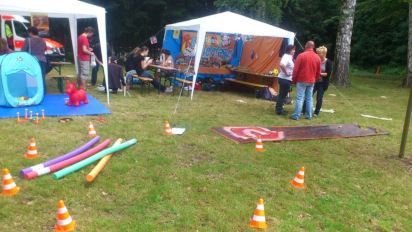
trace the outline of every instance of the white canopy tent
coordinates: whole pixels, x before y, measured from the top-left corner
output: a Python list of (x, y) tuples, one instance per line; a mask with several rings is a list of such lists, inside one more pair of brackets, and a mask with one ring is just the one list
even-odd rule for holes
[[(13, 14), (25, 16), (30, 16), (31, 13), (45, 13), (51, 18), (68, 18), (69, 20), (71, 37), (76, 67), (76, 72), (78, 72), (77, 61), (77, 39), (78, 35), (77, 28), (77, 19), (90, 18), (96, 18), (97, 21), (100, 43), (105, 44), (107, 43), (106, 36), (106, 21), (105, 16), (106, 12), (104, 8), (76, 0), (66, 0), (62, 1), (48, 0), (0, 0), (0, 15), (6, 14), (7, 15), (13, 15)], [(108, 85), (107, 62), (103, 62), (104, 76), (107, 90), (108, 90)], [(107, 60), (107, 46), (101, 46), (102, 57), (103, 61)], [(107, 102), (110, 105), (109, 91), (107, 91)]]
[(205, 34), (208, 32), (249, 35), (288, 38), (289, 40), (289, 44), (293, 44), (294, 42), (295, 33), (287, 31), (271, 25), (237, 14), (228, 11), (222, 13), (173, 24), (166, 25), (165, 30), (190, 30), (197, 31), (197, 41), (195, 51), (195, 57), (194, 68), (195, 74), (193, 78), (193, 83), (191, 97), (193, 100), (194, 86), (195, 84), (202, 52), (205, 40)]

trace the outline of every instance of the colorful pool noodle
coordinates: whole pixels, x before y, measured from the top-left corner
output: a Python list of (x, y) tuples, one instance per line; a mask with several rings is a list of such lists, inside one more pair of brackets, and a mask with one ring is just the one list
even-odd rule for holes
[[(92, 182), (94, 179), (100, 172), (105, 166), (107, 162), (108, 162), (111, 157), (113, 153), (112, 153), (103, 157), (99, 162), (93, 169), (86, 177), (86, 179), (88, 182)], [(112, 147), (114, 147), (122, 143), (123, 140), (120, 137), (113, 145)]]
[(132, 145), (136, 143), (137, 142), (136, 138), (131, 140), (127, 141), (117, 146), (108, 148), (94, 155), (75, 164), (53, 173), (53, 177), (54, 179), (58, 179), (64, 176), (82, 168), (90, 164), (106, 155), (123, 149)]
[(65, 167), (84, 159), (94, 154), (95, 154), (110, 144), (111, 141), (112, 140), (108, 139), (103, 142), (97, 146), (89, 150), (71, 158), (44, 168), (28, 173), (25, 174), (24, 178), (26, 179), (30, 179), (59, 170)]
[(56, 158), (37, 165), (28, 168), (22, 169), (19, 173), (22, 178), (25, 174), (31, 172), (44, 168), (70, 158), (79, 154), (87, 150), (88, 149), (100, 140), (100, 136), (96, 136), (88, 142), (75, 150), (72, 151), (66, 154)]

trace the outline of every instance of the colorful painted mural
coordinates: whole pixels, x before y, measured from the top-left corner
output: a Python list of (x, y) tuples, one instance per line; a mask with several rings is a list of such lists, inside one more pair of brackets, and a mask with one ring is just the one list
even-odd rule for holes
[(190, 56), (194, 56), (195, 54), (195, 49), (197, 34), (196, 32), (188, 32), (184, 31), (182, 32), (181, 49), (181, 56), (186, 56), (184, 57)]
[(235, 45), (234, 36), (227, 34), (206, 33), (205, 41), (202, 53), (201, 60), (201, 66), (217, 67), (216, 66), (220, 67), (221, 65), (230, 64), (234, 50)]

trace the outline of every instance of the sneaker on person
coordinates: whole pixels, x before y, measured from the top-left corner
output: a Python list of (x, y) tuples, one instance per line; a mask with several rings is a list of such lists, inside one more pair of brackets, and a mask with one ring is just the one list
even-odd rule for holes
[(292, 116), (290, 116), (290, 119), (297, 121), (299, 120), (299, 118), (295, 118)]
[(123, 92), (123, 89), (120, 88), (116, 91), (120, 92)]
[(170, 93), (173, 92), (173, 86), (169, 86), (171, 87), (167, 87), (164, 92), (166, 93)]

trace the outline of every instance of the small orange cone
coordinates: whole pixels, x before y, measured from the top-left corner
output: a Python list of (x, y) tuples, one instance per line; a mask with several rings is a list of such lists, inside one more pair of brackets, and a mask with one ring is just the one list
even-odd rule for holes
[(57, 222), (55, 227), (55, 231), (71, 231), (75, 229), (75, 221), (73, 220), (72, 219), (65, 205), (63, 200), (60, 200), (58, 203), (58, 207)]
[(258, 137), (255, 148), (256, 151), (262, 152), (264, 151), (263, 146), (262, 140), (260, 135), (258, 135)]
[(14, 195), (18, 193), (19, 191), (19, 187), (17, 186), (16, 185), (8, 169), (4, 169), (3, 172), (2, 192), (1, 195)]
[(165, 132), (164, 133), (168, 135), (173, 135), (172, 130), (170, 126), (168, 121), (165, 121)]
[(304, 183), (304, 174), (305, 168), (303, 167), (302, 166), (300, 170), (297, 174), (293, 181), (290, 181), (293, 186), (297, 188), (305, 188)]
[(378, 76), (380, 73), (380, 66), (378, 66), (376, 73)]
[(38, 157), (37, 147), (35, 141), (35, 140), (33, 137), (30, 142), (30, 144), (27, 151), (25, 157), (26, 155), (26, 158), (32, 159)]
[(88, 135), (91, 136), (96, 136), (97, 134), (92, 123), (90, 122), (89, 121), (88, 131)]
[(250, 222), (250, 226), (255, 228), (262, 229), (266, 229), (267, 227), (266, 221), (265, 218), (264, 206), (263, 199), (259, 199), (254, 215), (252, 221)]

